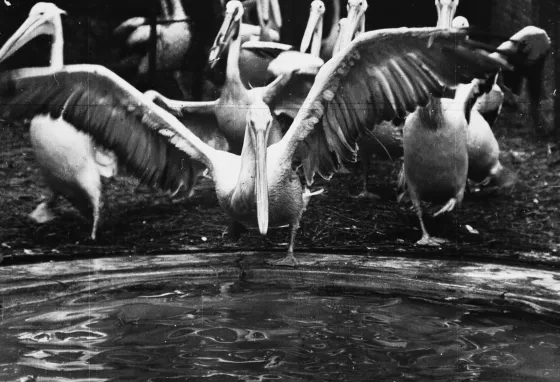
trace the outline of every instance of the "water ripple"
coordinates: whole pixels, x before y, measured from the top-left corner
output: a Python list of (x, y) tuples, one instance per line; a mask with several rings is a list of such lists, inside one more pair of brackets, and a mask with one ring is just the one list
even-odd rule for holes
[(557, 381), (560, 377), (556, 366), (560, 347), (560, 325), (556, 322), (545, 322), (540, 319), (484, 310), (478, 307), (437, 304), (427, 301), (377, 295), (368, 292), (339, 288), (297, 289), (239, 283), (228, 283), (190, 286), (184, 279), (111, 289), (38, 306), (34, 312), (4, 318), (0, 325), (0, 380), (13, 380), (31, 375), (48, 380), (128, 381), (133, 380), (158, 381), (180, 380), (207, 381), (334, 380), (505, 380), (518, 378)]

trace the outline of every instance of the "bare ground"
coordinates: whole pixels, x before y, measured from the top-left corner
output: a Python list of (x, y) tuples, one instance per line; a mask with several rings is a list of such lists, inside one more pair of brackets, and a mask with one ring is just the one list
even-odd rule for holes
[[(370, 175), (370, 190), (380, 195), (382, 200), (358, 200), (349, 196), (359, 192), (361, 181), (359, 164), (353, 174), (337, 174), (331, 182), (319, 182), (318, 186), (326, 188), (324, 195), (313, 198), (304, 216), (296, 245), (296, 251), (396, 253), (414, 256), (419, 253), (426, 255), (441, 253), (487, 255), (504, 254), (513, 259), (520, 254), (546, 254), (554, 258), (560, 251), (560, 145), (534, 131), (520, 112), (509, 108), (500, 117), (495, 132), (502, 149), (502, 162), (519, 173), (519, 183), (507, 193), (487, 190), (467, 194), (461, 210), (437, 219), (427, 218), (428, 228), (432, 234), (449, 239), (453, 243), (441, 249), (419, 249), (413, 244), (421, 237), (417, 219), (409, 203), (397, 203), (396, 178), (401, 162), (374, 161)], [(30, 146), (27, 128), (0, 123), (0, 206), (0, 250), (6, 263), (32, 258), (91, 257), (124, 254), (176, 253), (196, 250), (211, 251), (284, 251), (287, 244), (288, 229), (272, 229), (267, 237), (262, 237), (253, 229), (236, 244), (221, 236), (229, 218), (219, 207), (210, 181), (203, 182), (192, 199), (173, 199), (155, 194), (135, 193), (137, 182), (132, 178), (118, 177), (105, 185), (101, 225), (95, 242), (88, 239), (90, 223), (65, 201), (58, 204), (58, 219), (43, 225), (34, 224), (27, 216), (48, 192), (42, 179)]]

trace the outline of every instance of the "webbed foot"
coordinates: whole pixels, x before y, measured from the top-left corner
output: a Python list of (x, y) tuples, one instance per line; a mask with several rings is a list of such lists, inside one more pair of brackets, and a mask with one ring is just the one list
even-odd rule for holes
[(288, 253), (284, 258), (277, 260), (269, 260), (265, 262), (267, 263), (274, 266), (280, 266), (297, 267), (298, 263), (296, 259), (293, 254), (294, 253)]
[(440, 246), (440, 245), (448, 243), (449, 241), (445, 239), (429, 236), (423, 236), (420, 240), (416, 242), (416, 245), (427, 246)]

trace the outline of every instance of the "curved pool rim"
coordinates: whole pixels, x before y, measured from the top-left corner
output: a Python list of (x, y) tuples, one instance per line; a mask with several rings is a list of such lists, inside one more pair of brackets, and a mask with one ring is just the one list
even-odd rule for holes
[(241, 280), (254, 283), (289, 285), (300, 287), (327, 286), (354, 288), (369, 290), (377, 293), (427, 299), (449, 303), (465, 303), (537, 314), (553, 318), (560, 318), (560, 272), (556, 268), (556, 258), (552, 257), (549, 266), (544, 266), (542, 257), (538, 265), (523, 261), (495, 262), (441, 255), (436, 257), (358, 254), (302, 253), (297, 254), (299, 266), (294, 268), (269, 265), (266, 261), (279, 256), (273, 253), (253, 252), (249, 253), (190, 253), (186, 254), (121, 256), (59, 261), (21, 263), (0, 265), (0, 298), (4, 313), (23, 311), (28, 304), (38, 304), (60, 297), (65, 297), (148, 282), (157, 282), (180, 278), (196, 284)]

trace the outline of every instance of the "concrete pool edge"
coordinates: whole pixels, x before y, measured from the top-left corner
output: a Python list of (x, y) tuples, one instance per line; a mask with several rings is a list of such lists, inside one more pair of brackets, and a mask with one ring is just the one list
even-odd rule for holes
[(250, 282), (308, 287), (319, 286), (332, 286), (367, 289), (380, 293), (430, 299), (450, 303), (458, 302), (478, 304), (506, 310), (517, 310), (552, 317), (560, 317), (560, 271), (553, 269), (535, 269), (522, 264), (510, 265), (454, 259), (432, 259), (390, 256), (315, 254), (298, 255), (300, 266), (294, 269), (269, 265), (264, 261), (270, 258), (270, 253), (228, 254), (191, 253), (180, 255), (129, 256), (4, 266), (0, 267), (0, 296), (3, 311), (20, 310), (29, 304), (37, 304), (63, 296), (91, 293), (101, 290), (146, 282), (164, 282), (169, 279), (185, 278), (193, 283), (216, 282), (239, 279)]

